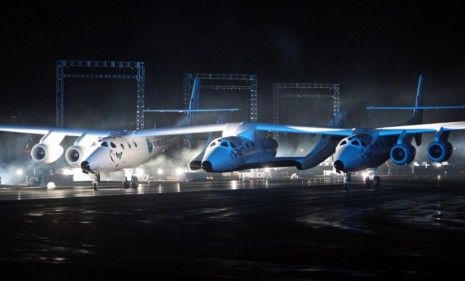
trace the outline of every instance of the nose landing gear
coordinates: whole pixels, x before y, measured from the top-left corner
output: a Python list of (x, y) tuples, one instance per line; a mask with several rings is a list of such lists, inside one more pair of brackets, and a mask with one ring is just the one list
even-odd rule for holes
[(99, 186), (100, 180), (100, 173), (98, 172), (94, 172), (92, 173), (93, 177), (92, 184), (94, 190), (97, 191)]

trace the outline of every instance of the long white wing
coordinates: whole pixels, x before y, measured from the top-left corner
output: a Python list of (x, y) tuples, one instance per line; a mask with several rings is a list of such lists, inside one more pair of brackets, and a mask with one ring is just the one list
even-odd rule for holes
[(176, 135), (193, 134), (202, 133), (219, 132), (223, 130), (227, 124), (213, 124), (209, 125), (199, 125), (179, 127), (170, 127), (164, 128), (148, 129), (133, 131), (133, 136), (150, 137), (167, 136)]
[(310, 134), (328, 135), (339, 136), (348, 136), (354, 133), (355, 128), (342, 128), (320, 127), (314, 127), (300, 126), (286, 125), (267, 123), (256, 123), (256, 129), (262, 131), (282, 133)]
[[(354, 129), (341, 129), (321, 127), (310, 127), (274, 124), (268, 123), (250, 123), (255, 129), (260, 131), (303, 134), (316, 134), (340, 136), (347, 136), (352, 134)], [(152, 137), (163, 136), (201, 133), (220, 132), (224, 130), (230, 123), (218, 124), (202, 125), (179, 127), (160, 128), (135, 131), (134, 130), (133, 135), (138, 136)]]
[(98, 130), (92, 129), (74, 128), (54, 127), (36, 126), (32, 126), (10, 125), (0, 125), (0, 131), (7, 132), (34, 134), (45, 135), (51, 132), (68, 136), (75, 136), (79, 137), (85, 133), (88, 135), (92, 135), (104, 137), (109, 135), (113, 131), (107, 130)]
[(456, 121), (458, 122), (435, 123), (424, 124), (412, 125), (408, 125), (388, 127), (384, 127), (373, 129), (378, 131), (380, 136), (399, 135), (404, 132), (408, 134), (427, 133), (435, 133), (442, 129), (445, 132), (450, 131), (465, 130), (465, 121)]

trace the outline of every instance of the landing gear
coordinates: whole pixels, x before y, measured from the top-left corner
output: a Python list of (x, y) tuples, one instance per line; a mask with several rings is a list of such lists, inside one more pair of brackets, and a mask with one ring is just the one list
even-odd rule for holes
[(133, 175), (132, 177), (131, 175), (131, 179), (129, 182), (126, 177), (122, 182), (123, 188), (127, 189), (130, 188), (137, 189), (139, 185), (139, 181), (137, 177), (138, 176)]
[(380, 177), (376, 175), (376, 171), (374, 169), (367, 172), (369, 173), (368, 175), (365, 179), (365, 184), (366, 188), (370, 188), (375, 187), (373, 188), (378, 189), (380, 186), (381, 185), (381, 181)]
[(99, 172), (95, 172), (94, 174), (93, 172), (93, 176), (92, 185), (94, 190), (97, 191), (99, 186), (100, 180), (100, 174)]
[(344, 186), (344, 191), (349, 191), (349, 187), (351, 180), (351, 176), (350, 172), (348, 172), (344, 174), (344, 180), (343, 178)]
[(132, 176), (131, 178), (131, 182), (130, 184), (131, 188), (136, 189), (137, 189), (138, 185), (139, 185), (139, 181), (137, 177), (136, 176)]
[(128, 180), (126, 179), (128, 178), (124, 178), (123, 183), (122, 181), (122, 186), (124, 189), (128, 189), (130, 186), (130, 184)]
[(374, 179), (373, 184), (375, 188), (376, 189), (378, 189), (379, 188), (381, 184), (381, 180), (379, 176), (375, 176)]

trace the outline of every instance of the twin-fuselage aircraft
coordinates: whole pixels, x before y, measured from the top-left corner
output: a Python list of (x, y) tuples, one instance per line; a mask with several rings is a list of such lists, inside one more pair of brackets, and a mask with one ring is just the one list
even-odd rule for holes
[[(389, 160), (398, 165), (405, 165), (413, 161), (416, 149), (411, 143), (414, 138), (417, 145), (421, 145), (421, 135), (425, 133), (434, 133), (435, 137), (427, 150), (428, 157), (435, 162), (444, 162), (452, 155), (452, 146), (448, 139), (450, 131), (465, 130), (465, 121), (454, 122), (422, 124), (422, 112), (427, 109), (465, 108), (465, 106), (452, 107), (444, 106), (422, 106), (422, 79), (420, 75), (415, 105), (411, 107), (374, 107), (370, 109), (413, 109), (413, 116), (405, 125), (367, 129), (355, 128), (340, 128), (344, 120), (344, 114), (337, 115), (327, 127), (314, 127), (248, 122), (204, 125), (190, 125), (189, 118), (183, 118), (174, 127), (125, 131), (117, 131), (73, 128), (0, 125), (0, 131), (43, 135), (42, 140), (31, 149), (31, 157), (35, 162), (48, 164), (57, 161), (64, 153), (67, 163), (80, 167), (84, 173), (89, 173), (96, 176), (92, 186), (96, 189), (100, 180), (100, 172), (136, 168), (171, 147), (176, 140), (184, 135), (212, 133), (221, 133), (221, 137), (208, 141), (202, 151), (190, 164), (191, 169), (203, 169), (208, 172), (221, 172), (266, 167), (282, 167), (289, 166), (301, 169), (307, 169), (315, 166), (334, 153), (334, 167), (337, 172), (344, 173), (350, 178), (351, 172), (375, 168)], [(266, 135), (270, 133), (290, 133), (316, 135), (321, 135), (320, 141), (312, 151), (304, 157), (276, 157), (278, 145), (277, 141)], [(73, 145), (64, 151), (61, 143), (66, 136), (77, 137)], [(130, 184), (126, 178), (124, 186), (138, 187), (138, 179), (132, 175)], [(199, 81), (195, 79), (191, 100), (197, 95), (199, 90)], [(190, 107), (187, 112), (191, 114), (196, 111), (202, 112), (202, 110)], [(379, 177), (375, 176), (371, 179), (379, 185)]]

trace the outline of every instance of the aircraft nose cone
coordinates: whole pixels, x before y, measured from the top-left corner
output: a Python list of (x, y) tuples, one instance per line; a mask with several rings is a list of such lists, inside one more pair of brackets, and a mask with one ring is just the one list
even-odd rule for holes
[(90, 170), (90, 166), (88, 161), (85, 161), (81, 162), (81, 168), (86, 171), (89, 171)]
[(344, 169), (344, 163), (340, 160), (336, 160), (333, 164), (337, 172), (343, 171)]
[(210, 161), (203, 161), (201, 164), (202, 169), (203, 169), (208, 172), (212, 172), (213, 170), (212, 165)]

